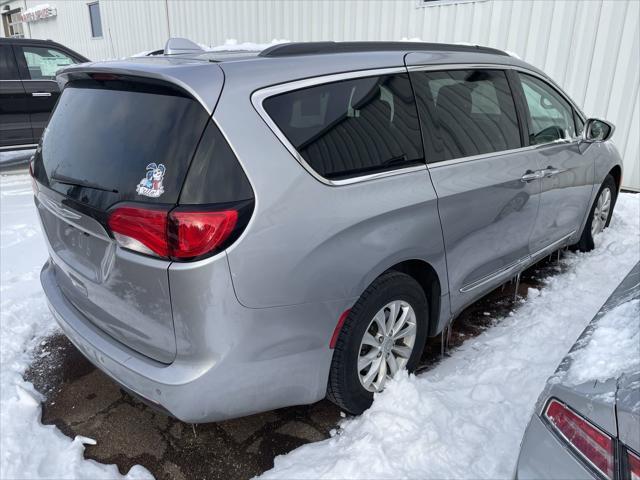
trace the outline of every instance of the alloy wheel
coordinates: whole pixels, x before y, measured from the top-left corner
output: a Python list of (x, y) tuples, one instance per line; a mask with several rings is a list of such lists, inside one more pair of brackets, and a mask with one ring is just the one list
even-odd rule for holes
[(600, 193), (596, 202), (596, 207), (595, 205), (591, 227), (591, 233), (593, 238), (604, 230), (610, 213), (612, 196), (611, 191), (607, 186)]
[(410, 304), (401, 300), (394, 300), (379, 310), (368, 325), (360, 345), (358, 361), (358, 375), (363, 388), (374, 393), (382, 390), (388, 379), (392, 378), (398, 370), (405, 368), (413, 351), (416, 339), (416, 313)]

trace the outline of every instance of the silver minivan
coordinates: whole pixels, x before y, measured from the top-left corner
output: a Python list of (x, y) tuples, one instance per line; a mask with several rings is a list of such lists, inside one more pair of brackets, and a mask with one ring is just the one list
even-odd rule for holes
[(415, 369), (427, 337), (439, 334), (465, 307), (553, 251), (570, 245), (582, 250), (593, 249), (593, 239), (609, 222), (621, 182), (621, 158), (610, 140), (614, 126), (586, 116), (543, 72), (501, 51), (483, 47), (405, 42), (292, 43), (273, 46), (259, 53), (219, 53), (174, 49), (170, 41), (163, 55), (72, 66), (57, 75), (62, 93), (32, 163), (36, 203), (51, 255), (40, 276), (52, 311), (67, 336), (91, 361), (131, 393), (187, 422), (215, 421), (291, 405), (311, 403), (327, 397), (349, 412), (361, 413), (398, 369)]

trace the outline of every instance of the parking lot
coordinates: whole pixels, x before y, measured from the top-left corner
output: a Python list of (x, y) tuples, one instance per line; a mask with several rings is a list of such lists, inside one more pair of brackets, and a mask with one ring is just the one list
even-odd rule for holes
[[(44, 396), (42, 423), (55, 425), (70, 438), (79, 435), (95, 439), (97, 444), (86, 448), (86, 457), (105, 463), (115, 463), (123, 474), (136, 464), (144, 465), (158, 479), (214, 478), (243, 479), (250, 478), (272, 468), (274, 458), (305, 444), (329, 438), (343, 416), (335, 405), (325, 400), (309, 406), (291, 407), (230, 421), (201, 425), (185, 424), (155, 411), (130, 396), (84, 358), (76, 348), (61, 334), (55, 334), (43, 340), (35, 354), (36, 359), (25, 375)], [(491, 326), (523, 302), (529, 288), (541, 288), (541, 280), (562, 272), (563, 265), (556, 254), (525, 272), (519, 285), (519, 297), (515, 297), (515, 282), (506, 285), (470, 307), (456, 321), (449, 340), (450, 348), (454, 349)], [(427, 375), (430, 368), (441, 360), (442, 337), (436, 337), (429, 340), (419, 371)]]
[[(593, 253), (554, 255), (523, 273), (516, 299), (513, 281), (471, 306), (455, 321), (447, 354), (442, 358), (441, 336), (429, 340), (418, 376), (394, 382), (364, 415), (350, 420), (328, 401), (207, 425), (186, 424), (157, 413), (124, 393), (109, 379), (85, 360), (58, 330), (46, 306), (37, 275), (47, 255), (33, 207), (29, 177), (22, 171), (2, 175), (2, 299), (3, 429), (8, 433), (3, 439), (3, 450), (20, 465), (30, 465), (27, 476), (49, 471), (65, 472), (69, 476), (115, 477), (117, 471), (138, 478), (150, 473), (158, 478), (251, 478), (264, 472), (266, 477), (299, 477), (338, 476), (355, 468), (367, 472), (362, 463), (368, 455), (379, 455), (389, 438), (376, 436), (383, 432), (422, 445), (422, 457), (402, 459), (401, 476), (413, 476), (419, 467), (440, 476), (463, 474), (469, 464), (478, 477), (493, 478), (508, 475), (513, 466), (519, 441), (542, 384), (600, 306), (639, 257), (638, 219), (640, 208), (637, 195), (624, 194), (620, 201), (610, 230), (604, 233), (602, 243)], [(483, 433), (469, 439), (466, 449), (456, 447), (467, 429)], [(387, 458), (379, 467), (382, 473), (396, 464)], [(439, 420), (446, 418), (449, 425), (467, 425), (443, 430)], [(92, 464), (79, 460), (81, 456), (101, 462)], [(433, 408), (451, 407), (435, 416)], [(406, 407), (414, 411), (408, 418), (402, 412)], [(419, 397), (420, 408), (411, 403)]]

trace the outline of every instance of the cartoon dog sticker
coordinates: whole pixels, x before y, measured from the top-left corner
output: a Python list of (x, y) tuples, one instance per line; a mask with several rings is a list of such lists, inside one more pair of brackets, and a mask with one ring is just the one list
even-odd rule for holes
[(159, 197), (160, 195), (164, 193), (163, 181), (166, 170), (165, 166), (163, 164), (149, 163), (146, 168), (146, 175), (139, 183), (136, 188), (137, 194), (155, 198)]

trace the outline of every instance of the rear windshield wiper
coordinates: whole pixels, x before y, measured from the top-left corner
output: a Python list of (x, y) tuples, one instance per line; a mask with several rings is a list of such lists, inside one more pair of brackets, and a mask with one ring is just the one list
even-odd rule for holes
[(107, 192), (114, 193), (120, 193), (115, 189), (109, 189), (90, 182), (73, 179), (69, 177), (63, 176), (59, 176), (55, 174), (51, 176), (51, 180), (52, 180), (58, 183), (74, 186), (94, 189)]

